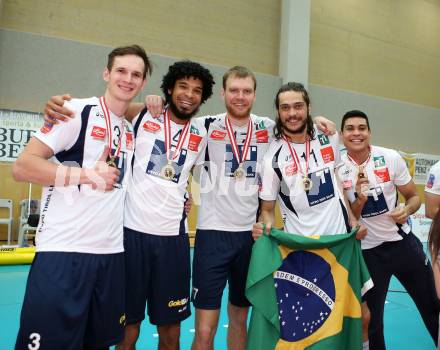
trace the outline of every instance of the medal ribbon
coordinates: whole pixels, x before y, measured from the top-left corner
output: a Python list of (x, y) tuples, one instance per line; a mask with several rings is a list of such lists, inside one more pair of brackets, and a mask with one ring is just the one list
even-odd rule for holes
[(112, 129), (110, 113), (107, 105), (106, 104), (105, 98), (106, 97), (102, 96), (99, 99), (100, 105), (103, 112), (106, 125), (106, 127), (108, 134), (108, 139), (109, 155), (111, 159), (118, 157), (121, 149), (121, 145), (122, 143), (121, 141), (123, 136), (125, 132), (124, 123), (124, 117), (121, 117), (121, 131), (116, 149), (116, 150), (113, 156), (111, 152), (112, 148)]
[(240, 157), (240, 156), (237, 143), (235, 138), (234, 135), (231, 123), (228, 116), (226, 116), (225, 121), (226, 127), (232, 148), (233, 153), (240, 167), (242, 163), (246, 160), (247, 156), (250, 147), (251, 137), (252, 139), (253, 126), (251, 118), (249, 117), (248, 125), (246, 133), (246, 138), (243, 147), (242, 157)]
[(306, 152), (305, 150), (306, 156), (306, 167), (305, 172), (303, 172), (298, 155), (297, 154), (295, 149), (291, 147), (290, 143), (287, 138), (284, 135), (283, 138), (287, 144), (292, 158), (297, 165), (299, 171), (302, 175), (304, 178), (309, 176), (308, 175), (309, 166), (310, 152), (310, 140), (307, 136), (306, 143)]
[(353, 163), (356, 167), (357, 165), (358, 173), (360, 168), (360, 167), (364, 167), (364, 169), (366, 165), (369, 161), (371, 157), (371, 150), (370, 148), (368, 158), (362, 163), (360, 164), (349, 155), (347, 151), (347, 157), (351, 163)]
[(170, 113), (168, 108), (164, 114), (164, 122), (165, 144), (166, 154), (167, 160), (168, 162), (173, 161), (176, 159), (179, 154), (188, 133), (189, 127), (189, 120), (184, 126), (182, 132), (179, 138), (178, 142), (171, 159), (170, 160), (171, 140), (171, 126)]

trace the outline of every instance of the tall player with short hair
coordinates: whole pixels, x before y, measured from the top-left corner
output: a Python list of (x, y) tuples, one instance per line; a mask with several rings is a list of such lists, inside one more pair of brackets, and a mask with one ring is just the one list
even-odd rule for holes
[(53, 125), (45, 124), (30, 141), (14, 165), (13, 174), (16, 181), (27, 181), (43, 185), (41, 216), (36, 239), (36, 254), (28, 279), (15, 349), (104, 349), (122, 340), (125, 322), (124, 306), (125, 292), (124, 283), (123, 210), (133, 152), (133, 132), (131, 124), (123, 118), (129, 104), (144, 86), (146, 76), (151, 70), (149, 59), (141, 47), (134, 45), (114, 49), (108, 56), (108, 64), (103, 73), (107, 86), (104, 96), (99, 98), (75, 99), (67, 104), (76, 116), (70, 124)]
[[(385, 349), (383, 322), (385, 300), (390, 280), (393, 275), (400, 281), (414, 301), (433, 340), (437, 343), (439, 321), (438, 316), (439, 311), (432, 271), (420, 241), (412, 232), (407, 220), (410, 215), (417, 211), (420, 206), (420, 200), (414, 183), (403, 159), (396, 151), (370, 144), (371, 131), (367, 115), (358, 109), (346, 113), (343, 117), (341, 125), (342, 136), (347, 152), (343, 157), (344, 165), (339, 170), (344, 189), (348, 196), (353, 212), (367, 228), (368, 234), (361, 244), (363, 255), (375, 287), (366, 293), (366, 298), (371, 314), (369, 329), (369, 340), (372, 349), (379, 350)], [(402, 206), (397, 206), (398, 191), (403, 195), (406, 203)]]
[(192, 300), (196, 310), (195, 336), (192, 349), (212, 349), (214, 338), (218, 325), (222, 294), (227, 281), (229, 285), (228, 315), (229, 319), (227, 342), (229, 349), (244, 349), (246, 341), (247, 318), (249, 303), (245, 296), (245, 286), (253, 240), (251, 234), (252, 225), (255, 221), (258, 207), (259, 165), (272, 137), (273, 120), (251, 114), (251, 110), (256, 96), (256, 78), (250, 70), (240, 65), (227, 70), (223, 77), (223, 88), (221, 93), (225, 103), (226, 112), (213, 116), (204, 117), (208, 138), (205, 159), (205, 167), (200, 179), (201, 191), (201, 205), (199, 209), (193, 264), (193, 287)]

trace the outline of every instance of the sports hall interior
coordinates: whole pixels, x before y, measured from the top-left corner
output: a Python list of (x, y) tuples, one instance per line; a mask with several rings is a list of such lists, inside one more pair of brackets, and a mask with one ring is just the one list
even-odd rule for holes
[[(153, 61), (153, 73), (136, 101), (143, 101), (147, 94), (160, 94), (160, 82), (170, 63), (185, 58), (201, 62), (213, 73), (216, 82), (213, 96), (202, 107), (198, 115), (216, 114), (225, 111), (220, 94), (222, 74), (230, 67), (242, 64), (254, 71), (257, 78), (257, 97), (252, 113), (275, 119), (274, 95), (284, 81), (301, 81), (307, 86), (310, 94), (312, 115), (322, 115), (334, 121), (338, 128), (343, 114), (350, 109), (360, 109), (369, 115), (372, 133), (372, 143), (409, 153), (422, 153), (440, 155), (440, 0), (212, 0), (158, 1), (76, 0), (72, 1), (52, 0), (2, 0), (0, 4), (0, 109), (42, 113), (44, 105), (50, 96), (67, 92), (76, 97), (99, 96), (105, 89), (101, 77), (108, 53), (113, 47), (135, 43), (143, 46)], [(14, 182), (11, 173), (12, 161), (0, 161), (0, 199), (12, 199), (13, 209), (12, 243), (17, 239), (20, 223), (20, 201), (28, 198), (29, 184)], [(7, 152), (15, 158), (20, 153), (20, 148), (9, 149), (4, 141), (11, 130), (0, 126), (0, 156)], [(196, 191), (194, 195), (195, 201), (189, 217), (190, 234), (195, 232), (198, 200)], [(8, 241), (8, 225), (0, 225), (0, 246)], [(38, 200), (42, 187), (34, 185), (31, 197)], [(417, 189), (423, 201), (423, 186), (418, 184)], [(17, 130), (16, 139), (29, 136)], [(0, 210), (0, 216), (7, 215), (5, 208)]]

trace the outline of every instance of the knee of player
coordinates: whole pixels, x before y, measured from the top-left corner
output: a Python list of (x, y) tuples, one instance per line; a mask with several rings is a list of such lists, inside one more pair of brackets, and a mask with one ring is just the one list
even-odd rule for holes
[(207, 325), (202, 325), (196, 329), (196, 337), (198, 341), (199, 342), (203, 344), (212, 344), (216, 333), (216, 327)]

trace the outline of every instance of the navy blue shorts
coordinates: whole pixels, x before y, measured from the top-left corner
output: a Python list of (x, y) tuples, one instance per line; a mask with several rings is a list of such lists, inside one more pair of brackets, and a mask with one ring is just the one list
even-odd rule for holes
[(195, 307), (201, 309), (213, 310), (220, 309), (222, 296), (227, 280), (229, 285), (229, 301), (232, 305), (240, 307), (247, 307), (251, 305), (245, 296), (245, 291), (246, 281), (253, 243), (251, 231), (237, 232), (229, 232), (213, 230), (197, 230), (195, 241), (194, 257), (193, 262), (193, 280), (192, 301)]
[(15, 349), (74, 350), (82, 349), (86, 346), (93, 348), (101, 348), (116, 344), (122, 340), (125, 324), (124, 303), (125, 299), (124, 278), (124, 253), (112, 254), (95, 254), (60, 252), (40, 252), (36, 255), (29, 273), (21, 314), (20, 325)]
[(189, 302), (190, 286), (190, 249), (188, 235), (183, 231), (177, 236), (161, 236), (139, 232), (124, 227), (124, 244), (126, 255), (126, 303), (127, 325), (142, 321), (145, 317), (146, 304), (151, 324), (161, 326), (180, 322), (191, 315)]

